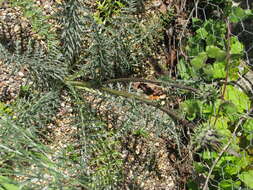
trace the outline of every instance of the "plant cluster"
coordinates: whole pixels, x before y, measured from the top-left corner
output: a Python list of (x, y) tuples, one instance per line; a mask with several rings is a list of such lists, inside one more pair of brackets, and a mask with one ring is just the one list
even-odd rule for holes
[[(183, 79), (192, 79), (199, 80), (205, 90), (211, 91), (210, 96), (205, 99), (188, 99), (182, 103), (182, 109), (185, 110), (186, 117), (190, 120), (200, 120), (201, 124), (196, 130), (196, 136), (193, 142), (200, 157), (200, 161), (196, 161), (196, 171), (202, 174), (206, 172), (213, 182), (211, 188), (228, 189), (236, 189), (242, 187), (244, 182), (247, 187), (252, 188), (252, 183), (250, 179), (252, 176), (252, 170), (251, 166), (252, 160), (252, 148), (250, 145), (252, 142), (252, 93), (238, 84), (239, 77), (250, 71), (243, 58), (244, 54), (244, 47), (237, 37), (233, 35), (231, 29), (232, 23), (241, 21), (247, 17), (247, 15), (252, 15), (252, 11), (248, 10), (244, 10), (239, 7), (234, 7), (227, 5), (223, 14), (225, 19), (217, 18), (209, 18), (203, 21), (197, 17), (192, 18), (192, 27), (195, 33), (187, 42), (186, 50), (189, 60), (182, 59), (178, 67), (180, 75)], [(190, 189), (199, 189), (192, 183), (189, 184)], [(208, 178), (203, 188), (207, 190)], [(210, 167), (207, 168), (203, 163), (207, 163)]]

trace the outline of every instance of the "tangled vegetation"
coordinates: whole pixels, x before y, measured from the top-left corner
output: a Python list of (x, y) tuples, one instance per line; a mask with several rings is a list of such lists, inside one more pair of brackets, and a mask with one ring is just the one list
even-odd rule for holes
[[(253, 31), (243, 25), (252, 25), (253, 11), (249, 1), (215, 0), (156, 1), (148, 0), (101, 0), (97, 1), (67, 0), (57, 0), (49, 5), (51, 10), (47, 12), (33, 0), (16, 0), (8, 1), (0, 0), (1, 10), (7, 10), (7, 14), (0, 17), (0, 67), (7, 64), (11, 69), (11, 76), (25, 70), (25, 79), (19, 87), (17, 95), (13, 98), (8, 98), (8, 87), (1, 86), (5, 82), (0, 80), (0, 104), (0, 190), (36, 189), (141, 189), (187, 189), (191, 190), (224, 189), (253, 189), (253, 111), (252, 107), (253, 93), (252, 75), (253, 61), (253, 44), (249, 44), (245, 38), (252, 39)], [(16, 15), (14, 26), (7, 24), (12, 15)]]

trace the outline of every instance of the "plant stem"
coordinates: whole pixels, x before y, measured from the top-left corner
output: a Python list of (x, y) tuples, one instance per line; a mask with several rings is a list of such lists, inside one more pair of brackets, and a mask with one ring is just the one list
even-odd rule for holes
[[(225, 80), (223, 86), (221, 97), (221, 101), (222, 100), (224, 101), (226, 89), (228, 82), (229, 71), (230, 63), (231, 54), (230, 53), (231, 44), (230, 43), (231, 31), (230, 24), (229, 20), (226, 20), (227, 28), (227, 39), (226, 56), (226, 75)], [(220, 108), (218, 108), (218, 112), (214, 122), (214, 126), (216, 125), (220, 112)]]
[(119, 79), (114, 79), (108, 80), (104, 82), (101, 83), (103, 84), (107, 84), (119, 82), (137, 82), (150, 83), (160, 85), (165, 85), (176, 88), (192, 91), (196, 93), (200, 94), (199, 90), (191, 87), (180, 84), (164, 81), (150, 80), (146, 79), (134, 78), (117, 78)]
[(230, 64), (230, 60), (231, 56), (230, 51), (230, 45), (231, 47), (230, 41), (231, 33), (230, 24), (229, 20), (226, 21), (227, 25), (227, 44), (226, 59), (226, 75), (225, 82), (223, 88), (221, 99), (224, 100), (224, 98), (225, 94), (228, 81), (229, 70)]
[(192, 129), (194, 126), (193, 124), (183, 118), (182, 118), (177, 114), (174, 112), (170, 110), (160, 106), (159, 104), (152, 101), (141, 96), (140, 96), (130, 93), (123, 91), (116, 90), (105, 87), (99, 86), (101, 87), (96, 87), (91, 84), (90, 82), (76, 81), (67, 81), (65, 82), (69, 85), (71, 85), (79, 89), (85, 89), (83, 90), (91, 89), (95, 89), (106, 92), (112, 95), (121, 96), (126, 98), (131, 99), (137, 100), (146, 104), (157, 108), (169, 115), (174, 121), (180, 124), (184, 127), (187, 127)]

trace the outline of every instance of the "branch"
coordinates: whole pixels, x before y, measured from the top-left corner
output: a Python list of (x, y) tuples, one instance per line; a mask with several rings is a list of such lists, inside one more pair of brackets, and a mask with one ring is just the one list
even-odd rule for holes
[(227, 44), (226, 59), (226, 74), (225, 81), (222, 93), (221, 99), (224, 100), (225, 96), (226, 89), (228, 81), (229, 73), (230, 62), (231, 56), (230, 52), (231, 46), (230, 42), (231, 36), (231, 28), (229, 20), (227, 20), (227, 30), (228, 28), (227, 35)]
[(136, 78), (117, 78), (119, 79), (114, 79), (108, 80), (104, 82), (101, 83), (103, 84), (107, 84), (119, 82), (137, 82), (150, 83), (158, 85), (164, 85), (176, 88), (192, 91), (196, 93), (200, 94), (199, 90), (191, 87), (180, 84), (172, 83), (170, 83), (166, 81), (162, 81), (152, 80)]
[(140, 96), (130, 93), (123, 91), (116, 90), (100, 86), (95, 86), (89, 82), (77, 81), (67, 81), (66, 82), (68, 85), (72, 85), (77, 88), (79, 89), (88, 90), (95, 89), (109, 93), (109, 94), (123, 97), (140, 101), (141, 102), (146, 103), (146, 104), (157, 108), (169, 115), (174, 121), (184, 126), (185, 127), (193, 128), (194, 126), (193, 124), (183, 118), (182, 118), (177, 114), (174, 112), (170, 110), (160, 106), (159, 104), (152, 101), (141, 96)]

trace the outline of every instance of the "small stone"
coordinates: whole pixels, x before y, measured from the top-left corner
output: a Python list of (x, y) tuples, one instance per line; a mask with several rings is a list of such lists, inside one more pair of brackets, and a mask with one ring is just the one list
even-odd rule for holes
[(23, 77), (24, 77), (24, 73), (22, 72), (18, 72), (18, 76)]
[(10, 95), (12, 98), (16, 97), (16, 94), (12, 92), (11, 91)]
[(14, 32), (16, 32), (20, 31), (20, 26), (19, 25), (15, 25), (14, 28)]
[(14, 82), (14, 79), (13, 78), (9, 78), (8, 84), (9, 82), (9, 84)]

